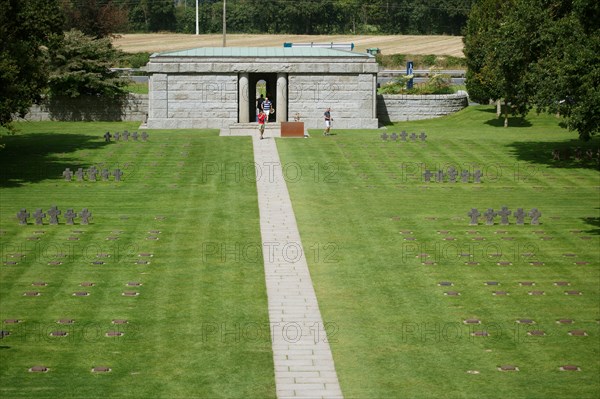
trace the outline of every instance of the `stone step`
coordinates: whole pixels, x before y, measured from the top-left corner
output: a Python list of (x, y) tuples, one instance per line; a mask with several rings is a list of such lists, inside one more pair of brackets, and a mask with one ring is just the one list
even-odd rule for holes
[[(238, 123), (230, 125), (228, 128), (221, 129), (220, 136), (251, 136), (259, 134), (259, 128), (256, 122), (250, 123)], [(277, 123), (272, 122), (272, 123), (265, 124), (265, 131), (263, 137), (280, 137), (280, 131), (281, 125)]]

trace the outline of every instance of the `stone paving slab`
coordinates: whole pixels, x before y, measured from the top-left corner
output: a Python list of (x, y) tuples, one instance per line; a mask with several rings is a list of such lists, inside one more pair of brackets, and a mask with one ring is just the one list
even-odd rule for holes
[(275, 141), (271, 139), (260, 140), (254, 133), (253, 142), (255, 163), (259, 165), (272, 165), (272, 174), (257, 176), (257, 186), (266, 283), (272, 338), (272, 345), (275, 373), (276, 392), (278, 398), (343, 398), (330, 348), (310, 275), (283, 172)]

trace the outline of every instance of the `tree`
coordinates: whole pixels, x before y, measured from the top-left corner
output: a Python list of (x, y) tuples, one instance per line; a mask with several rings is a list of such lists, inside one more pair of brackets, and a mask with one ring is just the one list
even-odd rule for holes
[(53, 0), (0, 0), (0, 59), (0, 126), (9, 128), (15, 114), (22, 117), (27, 113), (32, 104), (39, 101), (44, 90), (47, 86), (47, 60), (48, 50), (52, 50), (58, 46), (62, 37), (62, 26), (63, 22), (57, 2)]
[(49, 80), (50, 97), (69, 97), (74, 98), (82, 96), (92, 96), (115, 100), (123, 99), (127, 94), (124, 88), (127, 82), (120, 78), (117, 72), (113, 72), (110, 68), (119, 56), (119, 52), (113, 48), (109, 38), (94, 39), (75, 29), (65, 33), (63, 44), (52, 56), (51, 64), (52, 70)]
[(471, 9), (465, 37), (465, 54), (467, 58), (467, 89), (471, 98), (479, 102), (503, 99), (505, 103), (505, 126), (507, 126), (509, 114), (524, 115), (534, 106), (540, 111), (559, 113), (565, 117), (564, 127), (578, 131), (582, 139), (587, 140), (600, 129), (600, 95), (597, 89), (600, 85), (600, 29), (597, 22), (600, 15), (600, 5), (594, 0), (483, 0)]
[[(166, 31), (172, 31), (176, 29), (176, 25), (175, 6), (173, 0), (139, 0), (135, 6), (130, 8), (129, 15), (130, 26), (135, 30), (141, 30), (154, 32), (163, 30)], [(134, 0), (132, 4), (136, 3)]]
[(526, 115), (531, 107), (528, 73), (539, 52), (536, 26), (539, 24), (537, 14), (531, 12), (532, 8), (528, 1), (514, 0), (484, 0), (473, 7), (468, 21), (464, 40), (468, 71), (466, 84), (470, 97), (479, 102), (486, 103), (490, 100), (494, 101), (503, 100), (505, 104), (504, 109), (504, 126), (508, 127), (508, 115)]
[(66, 22), (65, 26), (66, 30), (75, 29), (82, 31), (84, 34), (99, 38), (107, 36), (125, 27), (127, 23), (127, 11), (125, 7), (111, 0), (61, 0), (61, 8), (66, 18)]
[(578, 132), (580, 139), (587, 141), (600, 130), (600, 71), (600, 26), (597, 22), (600, 18), (600, 4), (595, 0), (556, 1), (547, 2), (546, 8), (550, 13), (544, 32), (543, 43), (545, 56), (539, 60), (535, 66), (531, 79), (535, 89), (534, 102), (538, 110), (553, 113), (559, 113), (565, 118), (564, 127)]

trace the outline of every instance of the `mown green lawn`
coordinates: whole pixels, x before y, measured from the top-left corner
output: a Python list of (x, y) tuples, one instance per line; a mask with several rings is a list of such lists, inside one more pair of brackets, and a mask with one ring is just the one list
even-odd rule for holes
[[(349, 398), (407, 397), (412, 398), (455, 398), (508, 397), (531, 398), (568, 397), (591, 398), (600, 395), (600, 337), (599, 333), (600, 263), (600, 179), (597, 161), (553, 161), (552, 149), (573, 146), (598, 149), (599, 139), (583, 145), (574, 140), (575, 135), (559, 128), (556, 117), (532, 115), (505, 130), (490, 107), (472, 107), (452, 116), (428, 121), (400, 123), (388, 127), (387, 132), (427, 132), (427, 143), (383, 142), (380, 131), (334, 131), (334, 136), (324, 137), (315, 129), (310, 140), (277, 140), (278, 147), (323, 318), (329, 325), (333, 355), (344, 395)], [(478, 226), (468, 226), (470, 208), (499, 210), (503, 207), (541, 210), (540, 225), (516, 225), (512, 216), (509, 226), (485, 225), (483, 215)], [(446, 171), (451, 166), (458, 170), (483, 171), (482, 183), (423, 183), (425, 169)], [(516, 365), (520, 371), (497, 371), (501, 365)], [(562, 365), (577, 365), (582, 371), (559, 371)], [(571, 330), (583, 330), (588, 336), (569, 336)], [(480, 325), (463, 324), (469, 318), (480, 319)], [(533, 325), (515, 323), (517, 319), (533, 319)], [(543, 336), (528, 336), (533, 329), (545, 332)], [(488, 331), (488, 337), (470, 335), (476, 331)], [(573, 319), (573, 324), (557, 324), (558, 319)], [(580, 291), (582, 295), (566, 295), (568, 290)], [(507, 291), (509, 295), (493, 295), (493, 291)], [(460, 296), (444, 295), (449, 291), (458, 291)], [(439, 286), (439, 282), (451, 282), (453, 286)], [(565, 280), (569, 286), (554, 285)]]
[[(19, 319), (18, 325), (2, 322), (1, 329), (11, 333), (0, 342), (0, 397), (63, 398), (119, 397), (141, 398), (236, 397), (275, 397), (275, 389), (255, 183), (238, 175), (221, 173), (221, 165), (252, 164), (253, 158), (250, 138), (220, 138), (217, 131), (149, 131), (149, 142), (103, 142), (104, 131), (138, 130), (136, 123), (20, 123), (20, 134), (3, 138), (6, 148), (0, 151), (0, 320)], [(64, 168), (92, 167), (123, 170), (122, 182), (104, 181), (65, 182), (62, 177)], [(59, 225), (36, 226), (32, 216), (27, 226), (19, 226), (15, 213), (25, 207), (32, 215), (37, 207), (46, 211), (56, 204), (62, 212)], [(64, 215), (69, 207), (78, 212), (87, 207), (93, 214), (92, 224), (66, 226)], [(49, 373), (29, 373), (28, 368), (38, 365), (47, 366)], [(90, 372), (93, 366), (109, 366), (113, 371), (103, 374)], [(50, 337), (51, 331), (67, 331), (66, 337)], [(105, 337), (108, 331), (124, 332), (120, 337)], [(77, 290), (90, 292), (88, 297), (72, 296)], [(58, 319), (74, 319), (71, 325), (57, 324)], [(129, 324), (114, 325), (112, 319), (127, 319)], [(42, 293), (36, 297), (22, 296), (30, 290)], [(139, 292), (137, 297), (123, 297), (125, 291)], [(127, 287), (127, 282), (141, 282), (141, 287)], [(81, 282), (94, 282), (93, 287), (81, 287)], [(47, 286), (31, 286), (35, 282), (46, 282)]]
[[(596, 397), (600, 391), (599, 288), (600, 178), (596, 161), (553, 161), (551, 150), (573, 146), (597, 149), (599, 140), (583, 145), (557, 126), (555, 117), (532, 116), (505, 130), (490, 108), (472, 107), (450, 117), (388, 126), (387, 132), (427, 132), (427, 143), (382, 142), (379, 131), (336, 131), (328, 138), (315, 131), (309, 140), (282, 139), (277, 142), (319, 303), (327, 329), (345, 398), (430, 397)], [(22, 123), (20, 134), (2, 139), (7, 148), (0, 150), (0, 320), (21, 319), (21, 324), (2, 323), (1, 329), (12, 333), (0, 342), (0, 396), (7, 397), (275, 397), (255, 183), (251, 141), (247, 138), (217, 137), (217, 131), (149, 131), (150, 142), (105, 143), (101, 137), (105, 131), (137, 130), (136, 123)], [(469, 209), (498, 209), (506, 204), (511, 210), (539, 208), (541, 225), (503, 225), (469, 226)], [(122, 182), (65, 182), (62, 170), (94, 166), (124, 171)], [(482, 170), (482, 183), (423, 183), (424, 170), (449, 169)], [(59, 226), (18, 225), (16, 214), (21, 208), (46, 210), (56, 204), (63, 212)], [(91, 225), (64, 225), (64, 213), (70, 207), (79, 213), (84, 206), (94, 214)], [(519, 372), (497, 372), (499, 365), (518, 365)], [(48, 366), (49, 373), (28, 373), (29, 366)], [(91, 373), (93, 366), (110, 366), (110, 374)], [(578, 365), (582, 371), (558, 371), (561, 365)], [(67, 337), (49, 337), (57, 329), (69, 332)], [(481, 319), (481, 325), (464, 325), (467, 318)], [(107, 331), (125, 332), (122, 337), (105, 337)], [(74, 319), (72, 326), (55, 323), (62, 318)], [(113, 325), (112, 319), (128, 319), (128, 325)], [(531, 330), (544, 330), (545, 336), (527, 336)], [(571, 330), (584, 330), (587, 336), (569, 336)], [(40, 291), (40, 297), (24, 297), (26, 291)], [(73, 297), (75, 291), (89, 291), (89, 297)], [(138, 297), (122, 297), (124, 291), (140, 292)], [(518, 319), (533, 319), (534, 325), (514, 323)], [(471, 336), (474, 331), (488, 331), (488, 337)], [(573, 324), (557, 324), (557, 319), (573, 319)], [(143, 282), (141, 287), (127, 287), (126, 282)], [(80, 282), (95, 282), (94, 287), (81, 287)], [(581, 295), (565, 295), (567, 290), (581, 291)], [(508, 295), (492, 295), (493, 291), (508, 291)], [(529, 291), (544, 291), (544, 295), (528, 295)], [(461, 296), (443, 295), (456, 290)], [(437, 286), (445, 280), (454, 286)], [(47, 286), (31, 286), (43, 280)]]

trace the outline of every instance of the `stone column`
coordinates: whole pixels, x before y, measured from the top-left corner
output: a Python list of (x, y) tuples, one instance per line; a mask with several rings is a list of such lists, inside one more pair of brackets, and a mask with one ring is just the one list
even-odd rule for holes
[(276, 98), (277, 102), (276, 107), (276, 122), (287, 122), (288, 118), (287, 113), (288, 106), (287, 101), (287, 74), (283, 73), (277, 73), (277, 91)]
[(239, 123), (250, 123), (249, 114), (249, 73), (242, 73), (239, 75), (238, 88), (238, 103)]
[(372, 112), (371, 118), (377, 118), (377, 74), (373, 74), (372, 93), (373, 97)]

